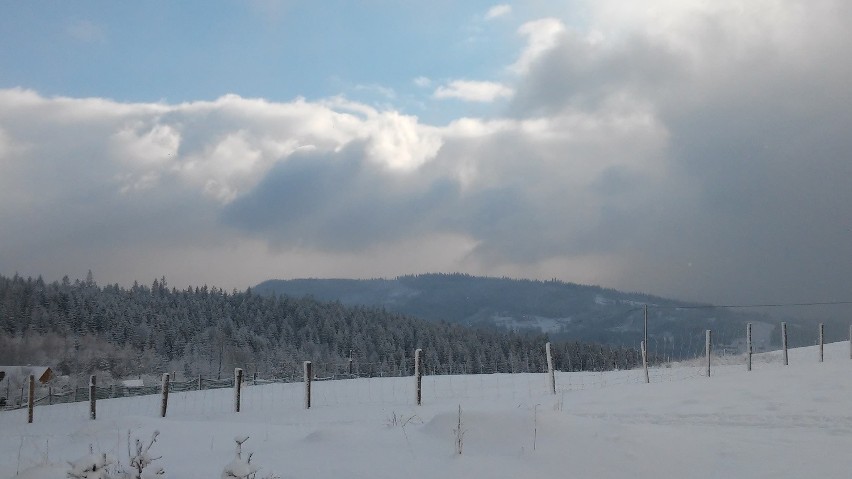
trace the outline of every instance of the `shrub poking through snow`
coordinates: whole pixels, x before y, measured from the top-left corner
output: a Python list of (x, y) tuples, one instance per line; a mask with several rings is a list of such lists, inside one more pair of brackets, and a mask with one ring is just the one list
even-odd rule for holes
[(116, 470), (112, 461), (105, 454), (97, 455), (93, 453), (93, 449), (91, 445), (89, 454), (69, 463), (71, 470), (67, 472), (67, 477), (73, 479), (159, 479), (163, 478), (164, 471), (162, 467), (150, 467), (152, 462), (162, 458), (150, 456), (150, 451), (160, 432), (155, 430), (148, 442), (144, 443), (139, 439), (135, 438), (135, 454), (131, 452), (130, 439), (130, 431), (128, 431), (128, 444), (129, 468), (125, 470)]
[(152, 457), (149, 451), (159, 435), (159, 431), (155, 430), (146, 445), (142, 443), (139, 438), (135, 438), (135, 455), (130, 453), (130, 433), (128, 430), (128, 452), (130, 456), (130, 471), (124, 472), (120, 479), (157, 479), (164, 476), (164, 472), (163, 467), (151, 467), (148, 471), (144, 470), (149, 467), (153, 461), (159, 460), (162, 456)]
[(248, 436), (235, 436), (236, 448), (236, 457), (225, 467), (221, 476), (222, 479), (238, 478), (239, 479), (254, 479), (259, 468), (251, 463), (252, 454), (250, 452), (245, 459), (242, 456), (242, 444), (248, 440)]
[(105, 454), (98, 455), (94, 454), (91, 444), (89, 447), (89, 454), (69, 463), (71, 469), (67, 474), (68, 478), (79, 479), (113, 479), (109, 472), (109, 467), (112, 463)]
[[(236, 445), (236, 456), (224, 469), (221, 476), (222, 479), (255, 479), (258, 471), (259, 467), (251, 463), (252, 453), (247, 454), (244, 459), (242, 449), (242, 444), (248, 440), (248, 436), (238, 436), (234, 438)], [(280, 479), (279, 476), (269, 474), (261, 479)]]

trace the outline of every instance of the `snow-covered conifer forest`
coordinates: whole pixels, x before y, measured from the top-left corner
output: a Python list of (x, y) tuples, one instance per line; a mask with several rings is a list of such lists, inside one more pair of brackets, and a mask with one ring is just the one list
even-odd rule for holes
[[(50, 365), (58, 375), (71, 377), (70, 383), (84, 384), (92, 373), (99, 377), (98, 386), (108, 386), (112, 380), (176, 372), (183, 378), (229, 379), (235, 366), (262, 377), (301, 376), (302, 361), (314, 361), (318, 374), (347, 372), (350, 357), (359, 376), (411, 374), (413, 350), (423, 348), (426, 373), (544, 371), (546, 364), (541, 352), (547, 339), (544, 335), (525, 335), (424, 321), (374, 308), (348, 307), (336, 302), (321, 302), (310, 298), (259, 296), (250, 290), (228, 292), (207, 286), (181, 289), (170, 288), (165, 279), (154, 280), (151, 286), (135, 285), (128, 289), (115, 285), (99, 286), (89, 274), (88, 279), (47, 283), (40, 278), (0, 277), (0, 364)], [(599, 370), (630, 367), (639, 361), (635, 350), (574, 342), (554, 344), (554, 359), (559, 368), (570, 370)]]

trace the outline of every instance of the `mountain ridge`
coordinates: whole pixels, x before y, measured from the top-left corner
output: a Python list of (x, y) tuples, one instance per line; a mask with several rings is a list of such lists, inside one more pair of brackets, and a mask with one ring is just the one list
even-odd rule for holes
[(313, 278), (263, 281), (252, 289), (257, 294), (285, 294), (291, 296), (310, 296), (324, 300), (339, 301), (345, 305), (362, 305), (378, 307), (432, 321), (442, 320), (468, 326), (543, 333), (556, 340), (567, 339), (637, 347), (643, 336), (644, 326), (644, 306), (648, 306), (649, 350), (675, 357), (685, 357), (699, 354), (703, 349), (704, 330), (713, 329), (715, 347), (734, 352), (743, 350), (745, 323), (755, 323), (754, 341), (756, 350), (765, 350), (778, 343), (775, 322), (764, 314), (736, 311), (706, 304), (676, 300), (644, 293), (626, 292), (594, 285), (585, 285), (554, 280), (538, 280), (472, 276), (460, 273), (429, 273), (401, 276), (391, 279), (325, 279)]

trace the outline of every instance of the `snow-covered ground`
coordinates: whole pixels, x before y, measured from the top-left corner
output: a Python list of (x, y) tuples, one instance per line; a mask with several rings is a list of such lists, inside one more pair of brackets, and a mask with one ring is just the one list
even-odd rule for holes
[[(852, 368), (848, 342), (826, 345), (826, 362), (818, 363), (816, 347), (790, 350), (790, 366), (783, 367), (778, 352), (755, 356), (754, 371), (746, 372), (742, 357), (715, 359), (712, 378), (705, 377), (701, 360), (651, 370), (652, 384), (644, 384), (641, 370), (600, 373), (557, 373), (558, 395), (548, 394), (546, 374), (490, 375), (424, 377), (423, 406), (415, 407), (413, 378), (378, 378), (314, 383), (313, 408), (304, 410), (302, 384), (272, 384), (245, 387), (241, 413), (234, 413), (231, 389), (171, 394), (167, 418), (159, 418), (159, 396), (99, 400), (97, 421), (88, 420), (88, 403), (36, 407), (34, 424), (26, 424), (26, 409), (0, 413), (0, 478), (64, 478), (70, 462), (88, 453), (89, 446), (127, 465), (127, 434), (147, 440), (155, 429), (161, 432), (151, 451), (170, 479), (219, 478), (224, 466), (234, 458), (234, 437), (250, 436), (242, 450), (254, 453), (252, 462), (262, 467), (257, 478), (273, 473), (283, 478), (497, 478), (568, 477), (597, 478), (768, 478), (791, 477), (848, 478), (852, 472)], [(463, 452), (455, 454), (458, 407), (462, 406)]]

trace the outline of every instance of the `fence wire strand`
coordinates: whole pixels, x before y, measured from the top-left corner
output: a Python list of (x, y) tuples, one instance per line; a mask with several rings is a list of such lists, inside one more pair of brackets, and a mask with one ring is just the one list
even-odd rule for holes
[[(414, 359), (409, 357), (392, 370), (381, 367), (387, 363), (313, 363), (312, 408), (350, 404), (410, 405), (415, 402)], [(523, 400), (539, 396), (549, 390), (547, 370), (537, 366), (545, 361), (527, 362), (523, 370), (508, 373), (481, 365), (474, 367), (467, 363), (430, 367), (429, 362), (423, 363), (422, 392), (424, 400), (497, 398)], [(296, 410), (304, 408), (304, 371), (291, 367), (277, 376), (265, 376), (257, 373), (245, 374), (241, 389), (241, 408), (245, 411)], [(222, 389), (234, 388), (234, 379), (196, 377), (169, 381), (168, 414), (192, 417), (234, 412), (233, 394), (222, 394)], [(160, 384), (137, 387), (114, 384), (94, 387), (98, 419), (132, 415), (157, 416), (160, 412)], [(646, 382), (642, 368), (611, 368), (605, 371), (572, 371), (564, 361), (555, 363), (556, 393), (626, 386)], [(649, 367), (649, 379), (651, 384), (692, 380), (706, 375), (706, 356), (694, 353), (690, 359), (676, 361), (677, 341), (664, 340), (650, 346), (649, 355), (655, 359)], [(38, 387), (35, 397), (35, 421), (43, 421), (70, 416), (87, 418), (89, 414), (89, 388), (76, 386), (57, 391), (50, 387)], [(725, 375), (745, 368), (746, 354), (730, 354), (724, 350), (712, 352), (712, 376)], [(0, 410), (0, 426), (5, 421), (17, 421), (26, 415), (26, 396), (22, 387), (19, 394), (11, 394), (4, 410)], [(782, 351), (775, 350), (752, 355), (752, 366), (754, 371), (782, 367)], [(832, 348), (833, 354), (843, 351), (848, 357), (850, 348)], [(816, 356), (806, 360), (797, 352), (795, 361), (817, 360)], [(681, 348), (690, 350), (696, 346), (687, 341)]]

